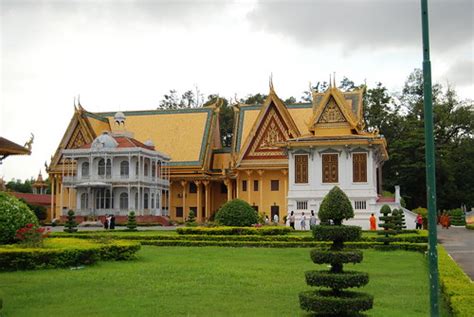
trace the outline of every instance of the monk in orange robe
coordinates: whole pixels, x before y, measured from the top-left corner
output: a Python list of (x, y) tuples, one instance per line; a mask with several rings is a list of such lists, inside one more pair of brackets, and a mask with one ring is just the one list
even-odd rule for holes
[(370, 223), (370, 230), (376, 230), (376, 219), (373, 213), (372, 212), (370, 219), (369, 217)]

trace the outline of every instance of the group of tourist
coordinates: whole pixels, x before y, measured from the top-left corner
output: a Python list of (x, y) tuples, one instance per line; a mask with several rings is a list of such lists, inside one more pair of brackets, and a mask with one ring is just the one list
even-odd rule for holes
[[(273, 223), (274, 225), (278, 225), (279, 221), (279, 216), (276, 214), (274, 214), (273, 219)], [(270, 221), (269, 217), (265, 215), (265, 224), (268, 225), (270, 224)]]
[[(307, 218), (304, 212), (303, 211), (301, 216), (300, 223), (300, 229), (304, 231), (307, 230), (306, 224), (308, 219)], [(309, 229), (316, 225), (317, 220), (313, 210), (311, 210), (311, 214), (309, 218)], [(295, 229), (295, 222), (296, 218), (294, 212), (295, 211), (291, 211), (290, 215), (288, 218), (289, 224), (291, 228)]]
[(111, 215), (106, 214), (105, 216), (104, 225), (104, 229), (108, 230), (109, 229), (115, 229), (115, 216), (113, 214)]

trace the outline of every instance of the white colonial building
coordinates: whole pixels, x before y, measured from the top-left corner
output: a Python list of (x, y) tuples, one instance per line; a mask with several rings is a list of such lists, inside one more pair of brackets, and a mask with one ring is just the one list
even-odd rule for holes
[[(324, 95), (314, 95), (315, 100), (319, 96), (319, 105), (314, 111), (308, 123), (308, 133), (281, 143), (286, 148), (288, 155), (288, 168), (289, 182), (287, 199), (289, 215), (293, 210), (296, 217), (295, 227), (300, 229), (300, 220), (303, 214), (308, 218), (313, 210), (316, 216), (324, 196), (335, 186), (341, 188), (351, 200), (356, 216), (345, 224), (358, 225), (365, 229), (369, 229), (369, 218), (373, 212), (378, 217), (381, 206), (386, 203), (393, 208), (400, 208), (400, 202), (399, 187), (396, 191), (396, 197), (389, 199), (382, 198), (382, 165), (388, 158), (385, 138), (376, 131), (368, 132), (364, 130), (362, 103), (356, 104), (348, 104), (342, 93), (336, 88), (331, 87)], [(409, 227), (414, 226), (413, 215), (406, 211), (407, 223)]]
[[(168, 163), (170, 159), (167, 155), (156, 151), (152, 142), (141, 143), (132, 137), (131, 133), (124, 131), (118, 132), (105, 132), (97, 137), (91, 144), (87, 144), (75, 149), (63, 150), (63, 185), (65, 194), (60, 199), (68, 199), (61, 205), (75, 206), (76, 215), (98, 217), (107, 214), (113, 214), (117, 216), (125, 216), (131, 211), (135, 211), (138, 216), (158, 216), (167, 215), (167, 197), (169, 197), (169, 174)], [(120, 113), (115, 117), (124, 119)]]

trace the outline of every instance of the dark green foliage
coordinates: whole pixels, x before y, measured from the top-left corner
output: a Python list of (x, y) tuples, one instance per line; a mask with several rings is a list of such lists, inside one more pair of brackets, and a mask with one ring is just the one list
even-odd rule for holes
[(387, 205), (383, 205), (380, 211), (380, 212), (383, 216), (379, 216), (379, 220), (383, 222), (378, 225), (378, 226), (384, 229), (383, 231), (378, 231), (377, 234), (382, 235), (385, 237), (381, 237), (376, 240), (384, 243), (384, 245), (387, 245), (393, 240), (389, 237), (398, 233), (394, 230), (395, 226), (396, 225), (392, 222), (393, 218), (390, 214), (392, 212), (389, 206)]
[(391, 220), (394, 226), (394, 228), (393, 228), (397, 233), (401, 233), (406, 227), (405, 223), (404, 214), (402, 210), (400, 209), (394, 209), (392, 212), (392, 220)]
[(348, 288), (359, 287), (366, 285), (369, 281), (368, 273), (352, 271), (346, 271), (339, 273), (334, 273), (326, 271), (309, 271), (305, 273), (306, 279), (306, 283), (311, 286), (315, 286), (326, 287), (340, 290)]
[(252, 227), (218, 227), (204, 228), (206, 227), (187, 228), (185, 227), (177, 228), (177, 233), (180, 234), (206, 235), (285, 235), (289, 233), (292, 229), (288, 227), (267, 226), (258, 228)]
[(310, 253), (311, 258), (313, 262), (317, 264), (332, 263), (360, 263), (363, 259), (363, 253), (358, 250), (345, 250), (341, 251), (323, 250), (314, 249)]
[(45, 207), (43, 206), (36, 205), (32, 205), (27, 202), (22, 198), (18, 199), (23, 202), (27, 205), (30, 210), (32, 210), (38, 219), (38, 220), (42, 221), (46, 219), (47, 217), (47, 211)]
[(30, 223), (38, 225), (38, 219), (25, 203), (22, 202), (15, 197), (4, 192), (0, 192), (0, 244), (11, 243), (15, 241), (15, 235), (17, 230), (24, 227)]
[(338, 187), (334, 187), (324, 198), (320, 208), (319, 215), (322, 223), (333, 222), (332, 226), (325, 225), (313, 226), (313, 235), (316, 241), (332, 241), (330, 248), (314, 249), (310, 254), (314, 264), (331, 264), (329, 271), (320, 271), (316, 270), (306, 272), (306, 283), (311, 286), (324, 287), (330, 288), (330, 290), (321, 290), (303, 292), (299, 294), (300, 307), (317, 315), (344, 316), (361, 312), (373, 308), (373, 297), (368, 294), (342, 291), (344, 289), (365, 286), (369, 280), (368, 274), (363, 272), (343, 271), (343, 263), (360, 263), (363, 258), (362, 252), (355, 250), (344, 250), (344, 242), (359, 240), (362, 232), (360, 227), (342, 225), (342, 220), (353, 217), (354, 213), (350, 202), (346, 195)]
[(137, 231), (137, 227), (136, 216), (134, 211), (130, 211), (128, 215), (127, 222), (126, 226), (129, 231)]
[(322, 290), (318, 290), (316, 291), (308, 291), (300, 293), (299, 298), (301, 308), (310, 311), (317, 312), (318, 315), (329, 316), (343, 316), (348, 315), (348, 312), (352, 312), (365, 311), (371, 309), (373, 305), (373, 296), (365, 293), (358, 292), (342, 291), (335, 295), (332, 291)]
[(77, 229), (77, 224), (75, 220), (75, 215), (74, 211), (70, 209), (68, 212), (68, 218), (65, 224), (64, 225), (64, 232), (68, 232), (70, 233), (75, 232), (79, 229)]
[(332, 241), (336, 240), (341, 241), (355, 241), (361, 238), (362, 231), (360, 227), (356, 226), (338, 226), (322, 225), (314, 226), (312, 231), (314, 239), (320, 241)]
[(450, 220), (451, 225), (456, 226), (465, 226), (466, 224), (465, 216), (463, 211), (460, 209), (452, 209), (454, 210), (449, 210), (448, 213)]
[(338, 225), (342, 224), (342, 220), (347, 219), (354, 217), (354, 213), (352, 205), (346, 194), (338, 187), (334, 186), (324, 198), (321, 204), (318, 215), (322, 223), (326, 223), (330, 220), (332, 220), (334, 225)]
[(13, 192), (29, 193), (33, 193), (32, 186), (32, 184), (36, 181), (33, 179), (23, 181), (19, 179), (13, 179), (7, 183), (6, 186), (7, 189)]
[(238, 199), (234, 199), (224, 204), (217, 212), (215, 217), (215, 221), (225, 226), (240, 226), (247, 227), (257, 223), (258, 221), (258, 216), (254, 209), (246, 202), (242, 200)]

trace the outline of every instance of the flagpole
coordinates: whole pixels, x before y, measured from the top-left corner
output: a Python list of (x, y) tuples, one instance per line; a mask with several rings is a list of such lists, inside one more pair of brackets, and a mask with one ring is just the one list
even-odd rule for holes
[(439, 285), (437, 243), (437, 226), (436, 189), (434, 141), (433, 130), (432, 88), (430, 55), (429, 36), (428, 9), (427, 0), (421, 0), (422, 22), (423, 54), (423, 82), (424, 104), (425, 149), (426, 175), (427, 198), (428, 212), (428, 228), (429, 232), (428, 239), (428, 253), (430, 286), (430, 311), (432, 317), (439, 317)]

